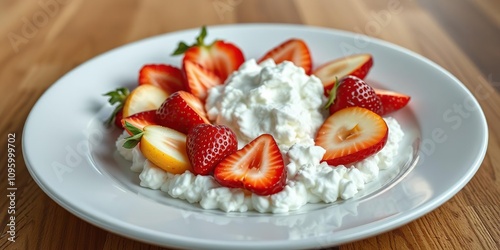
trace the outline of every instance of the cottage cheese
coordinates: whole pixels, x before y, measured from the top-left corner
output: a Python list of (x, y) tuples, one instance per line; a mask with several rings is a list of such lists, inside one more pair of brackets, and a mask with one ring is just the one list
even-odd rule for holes
[(281, 150), (285, 151), (295, 143), (314, 145), (314, 134), (324, 121), (326, 114), (323, 108), (326, 98), (323, 94), (323, 85), (317, 77), (306, 75), (303, 69), (290, 62), (285, 62), (277, 65), (271, 60), (266, 60), (259, 65), (253, 59), (242, 64), (238, 71), (231, 75), (225, 84), (210, 89), (206, 104), (208, 118), (218, 124), (225, 124), (235, 132), (240, 142), (240, 146), (245, 145), (260, 135), (266, 133), (273, 135)]
[(229, 126), (236, 132), (240, 144), (244, 145), (263, 133), (269, 133), (273, 135), (280, 146), (287, 169), (287, 184), (281, 192), (267, 196), (251, 194), (241, 189), (222, 187), (210, 176), (195, 175), (188, 171), (179, 175), (170, 174), (155, 166), (144, 158), (138, 149), (125, 149), (121, 146), (123, 142), (123, 134), (117, 141), (116, 145), (120, 154), (133, 162), (131, 169), (140, 172), (140, 186), (164, 191), (174, 198), (183, 199), (191, 203), (199, 203), (204, 209), (218, 209), (228, 212), (236, 212), (257, 211), (263, 213), (283, 213), (299, 209), (306, 204), (322, 202), (329, 203), (342, 199), (349, 199), (365, 188), (365, 184), (374, 181), (378, 176), (380, 170), (390, 168), (393, 164), (399, 148), (399, 144), (404, 135), (398, 122), (392, 118), (384, 118), (389, 128), (388, 140), (386, 146), (376, 154), (352, 166), (331, 166), (320, 162), (326, 150), (315, 145), (313, 140), (317, 130), (325, 118), (322, 108), (324, 102), (322, 85), (316, 77), (306, 75), (303, 70), (288, 62), (277, 65), (272, 61), (266, 61), (259, 65), (253, 59), (242, 65), (240, 69), (229, 78), (225, 85), (214, 88), (210, 91), (206, 106), (210, 119), (215, 122)]

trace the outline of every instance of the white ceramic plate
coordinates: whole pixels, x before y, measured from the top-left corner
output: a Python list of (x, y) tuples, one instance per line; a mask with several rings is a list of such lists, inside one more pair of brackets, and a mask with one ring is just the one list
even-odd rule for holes
[(165, 63), (179, 65), (180, 57), (169, 56), (180, 40), (192, 42), (200, 30), (196, 29), (167, 34), (143, 40), (112, 50), (81, 65), (57, 81), (39, 100), (28, 117), (23, 134), (23, 152), (29, 171), (40, 187), (56, 202), (80, 218), (105, 229), (137, 240), (160, 245), (186, 248), (255, 249), (259, 247), (285, 249), (327, 247), (376, 235), (403, 225), (431, 211), (452, 197), (472, 178), (482, 162), (487, 146), (487, 124), (479, 104), (459, 80), (433, 62), (407, 50), (385, 42), (360, 35), (328, 29), (291, 25), (250, 24), (209, 27), (209, 40), (220, 38), (233, 42), (241, 47), (247, 58), (259, 57), (270, 48), (291, 37), (300, 37), (308, 43), (316, 66), (324, 62), (353, 53), (364, 52), (373, 54), (375, 63), (367, 79), (378, 87), (396, 90), (412, 96), (410, 106), (394, 114), (407, 133), (401, 149), (416, 152), (398, 160), (396, 175), (384, 176), (381, 182), (350, 200), (329, 205), (311, 205), (293, 213), (282, 215), (248, 213), (242, 214), (228, 214), (218, 211), (204, 211), (198, 206), (170, 198), (164, 193), (139, 187), (138, 176), (127, 169), (126, 163), (114, 152), (114, 140), (121, 131), (104, 128), (101, 124), (111, 110), (102, 94), (119, 86), (135, 87), (138, 70), (145, 63)]

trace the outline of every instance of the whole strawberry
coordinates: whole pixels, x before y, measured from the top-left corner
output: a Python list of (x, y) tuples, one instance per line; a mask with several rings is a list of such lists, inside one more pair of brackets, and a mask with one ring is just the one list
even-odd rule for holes
[(208, 124), (210, 123), (206, 117), (206, 113), (202, 102), (196, 97), (190, 93), (185, 91), (177, 91), (168, 97), (156, 111), (156, 120), (159, 125), (171, 128), (185, 134), (188, 134), (189, 130), (200, 124)]
[(186, 141), (186, 148), (187, 154), (192, 166), (193, 171), (195, 174), (208, 175), (212, 173), (216, 165), (226, 157), (237, 150), (238, 144), (235, 133), (229, 128), (223, 125), (201, 124), (196, 126), (188, 133)]
[(349, 75), (338, 80), (330, 93), (328, 102), (325, 107), (329, 108), (330, 115), (344, 108), (349, 107), (360, 107), (368, 109), (380, 115), (383, 111), (382, 107), (382, 103), (380, 99), (377, 95), (374, 89), (361, 79), (355, 76)]

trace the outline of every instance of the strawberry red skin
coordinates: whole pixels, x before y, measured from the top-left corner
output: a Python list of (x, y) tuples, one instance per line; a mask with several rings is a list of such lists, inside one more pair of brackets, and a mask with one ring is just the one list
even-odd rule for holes
[(385, 115), (393, 112), (403, 108), (404, 107), (408, 104), (411, 98), (410, 96), (395, 92), (378, 89), (374, 89), (377, 95), (380, 99), (382, 103), (382, 111), (379, 115)]
[(161, 64), (147, 64), (142, 67), (139, 73), (139, 80), (138, 78), (139, 85), (145, 84), (149, 84), (157, 86), (165, 90), (169, 94), (182, 90), (186, 90), (184, 83), (184, 77), (182, 73), (181, 69), (171, 65)]
[(206, 46), (194, 46), (190, 48), (184, 53), (183, 64), (187, 61), (195, 62), (204, 68), (212, 72), (219, 77), (222, 82), (224, 82), (230, 74), (239, 68), (241, 64), (245, 61), (243, 53), (239, 47), (231, 43), (220, 40), (216, 40), (213, 44)]
[(364, 64), (356, 70), (350, 73), (349, 75), (352, 75), (357, 77), (361, 79), (364, 79), (369, 72), (371, 68), (373, 65), (373, 57), (370, 56), (370, 59)]
[(169, 96), (156, 111), (156, 118), (159, 125), (171, 128), (185, 134), (188, 134), (189, 130), (199, 124), (210, 123), (206, 117), (206, 114), (204, 110), (203, 104), (199, 99), (188, 92), (182, 91), (178, 91)]
[(380, 99), (375, 92), (375, 90), (367, 84), (361, 79), (357, 77), (353, 76), (346, 76), (339, 81), (339, 85), (336, 91), (336, 95), (334, 103), (329, 107), (330, 115), (344, 108), (349, 107), (356, 106), (366, 108), (380, 115), (383, 111), (382, 107), (382, 103)]
[(158, 125), (158, 123), (156, 119), (156, 110), (148, 110), (150, 111), (145, 111), (131, 115), (131, 116), (121, 119), (121, 123), (122, 127), (124, 127), (130, 135), (133, 135), (133, 133), (127, 130), (125, 126), (125, 122), (127, 122), (131, 124), (135, 127), (141, 129), (142, 131), (144, 127), (148, 125)]
[(307, 45), (304, 40), (298, 39), (289, 39), (269, 51), (262, 57), (257, 61), (260, 63), (265, 60), (271, 58), (278, 64), (284, 61), (289, 61), (293, 62), (296, 66), (304, 68), (306, 74), (310, 75), (312, 71), (312, 60), (311, 55), (309, 49)]
[(333, 159), (324, 160), (330, 165), (335, 166), (353, 164), (353, 163), (358, 162), (380, 151), (385, 145), (387, 141), (388, 137), (387, 133), (386, 136), (378, 143), (375, 146), (367, 148), (360, 150), (354, 154), (351, 154), (340, 157)]
[[(223, 186), (233, 188), (242, 188), (258, 195), (270, 195), (282, 191), (286, 183), (286, 177), (287, 175), (282, 156), (278, 146), (276, 142), (272, 136), (268, 134), (263, 134), (252, 141), (241, 149), (224, 158), (214, 169), (214, 177), (217, 182)], [(260, 172), (256, 177), (249, 172)]]
[(116, 114), (114, 119), (114, 123), (116, 127), (123, 129), (124, 127), (122, 123), (123, 113), (123, 108), (119, 110)]
[(210, 175), (217, 164), (227, 156), (231, 154), (237, 150), (238, 144), (235, 133), (231, 129), (226, 126), (222, 125), (200, 124), (193, 128), (187, 135), (186, 148), (188, 157), (191, 163), (193, 172), (200, 175)]

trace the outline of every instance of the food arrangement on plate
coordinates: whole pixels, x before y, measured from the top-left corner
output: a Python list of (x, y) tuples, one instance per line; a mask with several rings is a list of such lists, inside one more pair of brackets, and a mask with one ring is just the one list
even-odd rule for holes
[(132, 90), (121, 88), (106, 94), (111, 104), (117, 107), (108, 121), (125, 130), (116, 142), (117, 151), (132, 164), (131, 170), (139, 173), (141, 186), (166, 192), (172, 197), (199, 204), (203, 209), (218, 209), (228, 212), (256, 211), (263, 213), (283, 213), (296, 210), (308, 203), (333, 202), (352, 198), (370, 182), (376, 181), (379, 171), (390, 171), (404, 134), (396, 119), (388, 115), (405, 107), (411, 98), (407, 95), (387, 90), (375, 89), (363, 80), (373, 65), (373, 57), (368, 54), (360, 54), (332, 60), (314, 69), (309, 47), (302, 39), (292, 38), (271, 49), (259, 59), (245, 59), (243, 52), (237, 45), (221, 40), (205, 45), (206, 30), (204, 26), (192, 46), (181, 41), (173, 55), (183, 55), (182, 65), (148, 64), (139, 69), (139, 85)]

